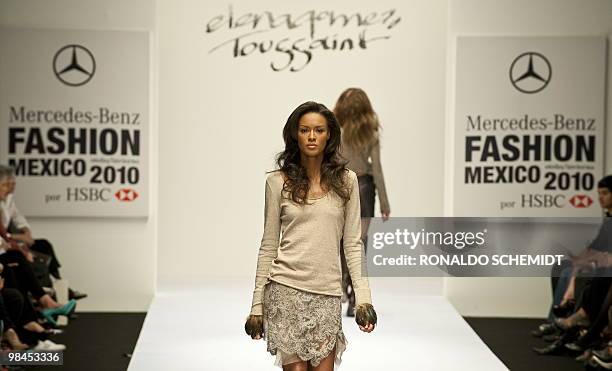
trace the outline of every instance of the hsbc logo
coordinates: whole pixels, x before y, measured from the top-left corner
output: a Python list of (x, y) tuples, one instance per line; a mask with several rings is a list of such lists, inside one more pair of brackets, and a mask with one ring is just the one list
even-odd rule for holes
[(124, 202), (130, 202), (136, 200), (139, 196), (139, 195), (135, 190), (127, 188), (123, 189), (121, 189), (116, 192), (115, 196), (119, 201)]
[(565, 206), (565, 195), (538, 194), (521, 194), (521, 208), (561, 208)]
[(592, 198), (587, 195), (573, 195), (569, 200), (569, 202), (573, 207), (578, 208), (586, 208), (590, 207), (593, 203), (593, 202)]

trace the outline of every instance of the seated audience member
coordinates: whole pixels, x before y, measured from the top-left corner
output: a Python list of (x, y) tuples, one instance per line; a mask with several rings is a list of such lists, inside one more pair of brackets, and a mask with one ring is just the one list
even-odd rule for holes
[[(28, 293), (39, 303), (42, 308), (41, 315), (51, 323), (55, 324), (54, 317), (58, 315), (68, 315), (72, 313), (76, 306), (76, 301), (73, 299), (64, 305), (60, 305), (48, 294), (44, 290), (40, 285), (34, 274), (31, 264), (27, 259), (28, 252), (27, 245), (21, 242), (15, 240), (6, 232), (3, 221), (0, 220), (0, 263), (3, 264), (4, 270), (5, 286), (9, 288), (14, 288), (20, 291), (24, 298), (29, 298)], [(0, 166), (0, 200), (5, 201), (10, 191), (9, 174), (5, 167)], [(4, 213), (0, 213), (0, 218), (4, 220)]]
[[(12, 168), (3, 166), (4, 170), (9, 174), (8, 182), (9, 186), (9, 194), (4, 201), (0, 201), (0, 210), (4, 215), (4, 228), (8, 231), (11, 238), (26, 245), (28, 249), (43, 255), (49, 257), (49, 272), (55, 279), (61, 279), (59, 269), (61, 266), (51, 243), (45, 239), (34, 239), (32, 235), (31, 229), (26, 219), (19, 211), (15, 202), (14, 197), (16, 186), (16, 179)], [(73, 299), (78, 300), (86, 297), (87, 295), (76, 290), (69, 289), (69, 299)], [(26, 256), (29, 261), (33, 262), (33, 257), (27, 253)]]
[(30, 348), (37, 350), (62, 350), (66, 349), (65, 345), (55, 343), (48, 338), (54, 331), (46, 329), (37, 322), (37, 316), (29, 300), (25, 300), (18, 290), (4, 287), (3, 270), (3, 265), (0, 263), (0, 319), (4, 326), (4, 330), (3, 337), (13, 350), (22, 350)]
[[(557, 329), (554, 325), (555, 317), (565, 317), (576, 311), (580, 306), (580, 300), (582, 293), (595, 276), (604, 276), (607, 269), (585, 269), (593, 266), (594, 262), (602, 256), (612, 251), (612, 218), (610, 218), (612, 211), (612, 176), (608, 175), (598, 182), (598, 195), (599, 202), (606, 215), (598, 234), (594, 241), (578, 256), (570, 256), (571, 260), (566, 260), (560, 265), (553, 268), (552, 278), (553, 300), (549, 314), (547, 323), (540, 325), (538, 329), (531, 333), (538, 337), (554, 333)], [(578, 270), (582, 270), (582, 274), (578, 275)]]
[[(18, 306), (15, 302), (14, 298), (20, 295), (17, 290), (11, 289), (4, 289), (4, 279), (0, 276), (0, 321), (2, 321), (3, 333), (3, 337), (13, 350), (23, 350), (29, 347), (21, 341), (16, 331), (16, 327), (11, 318), (17, 317), (16, 310)], [(3, 266), (4, 265), (0, 264), (0, 275), (2, 274)], [(12, 310), (12, 316), (8, 314)]]
[[(584, 283), (580, 292), (576, 291), (576, 309), (564, 315), (559, 314), (552, 320), (553, 332), (545, 338), (553, 343), (545, 347), (532, 349), (539, 354), (570, 354), (582, 353), (576, 360), (588, 361), (595, 350), (606, 346), (612, 335), (609, 331), (605, 331), (610, 328), (609, 314), (612, 303), (612, 251), (612, 218), (609, 217), (612, 210), (612, 177), (608, 176), (601, 180), (598, 184), (599, 201), (602, 207), (606, 211), (606, 215), (598, 234), (587, 250), (579, 256), (571, 258), (571, 276), (567, 276), (568, 284), (564, 291), (574, 290), (577, 285), (570, 283), (582, 279)], [(545, 332), (540, 325), (539, 332)]]

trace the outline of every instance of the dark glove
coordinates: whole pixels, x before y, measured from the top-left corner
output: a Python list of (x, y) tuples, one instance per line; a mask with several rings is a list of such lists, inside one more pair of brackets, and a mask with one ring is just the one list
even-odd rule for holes
[(245, 329), (246, 333), (254, 339), (258, 336), (263, 339), (263, 315), (249, 315), (246, 321), (245, 325)]
[(368, 324), (376, 325), (377, 321), (377, 315), (372, 305), (368, 303), (363, 303), (365, 304), (360, 304), (356, 307), (355, 312), (355, 319), (358, 324), (363, 327), (367, 327)]

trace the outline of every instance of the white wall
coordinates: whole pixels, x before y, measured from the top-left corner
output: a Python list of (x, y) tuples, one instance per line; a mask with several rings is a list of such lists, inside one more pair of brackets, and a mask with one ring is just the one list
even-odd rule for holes
[[(155, 137), (152, 133), (151, 149), (151, 216), (146, 220), (64, 218), (60, 219), (29, 218), (35, 237), (45, 237), (54, 244), (62, 265), (61, 272), (74, 288), (88, 293), (89, 297), (78, 302), (78, 311), (146, 311), (155, 290), (156, 236), (157, 156)], [(124, 29), (155, 30), (155, 5), (153, 0), (120, 1), (68, 0), (0, 0), (0, 26), (84, 29)], [(156, 117), (153, 96), (151, 102), (151, 132), (156, 133)], [(150, 84), (154, 93), (156, 87), (154, 78)], [(155, 77), (155, 62), (151, 68)]]
[[(456, 52), (456, 37), (460, 35), (547, 36), (608, 35), (609, 43), (612, 37), (612, 0), (593, 0), (589, 1), (569, 0), (451, 0), (449, 5), (447, 83), (447, 123), (450, 129), (454, 115), (454, 59)], [(546, 278), (453, 278), (446, 280), (445, 294), (463, 315), (487, 316), (536, 317), (545, 316), (551, 301), (550, 280)], [(612, 151), (609, 146), (612, 141), (612, 131), (610, 125), (612, 102), (612, 94), (607, 95), (607, 115), (606, 142), (608, 147), (605, 156), (605, 169), (607, 174), (612, 173)], [(612, 51), (608, 45), (608, 92), (612, 84)], [(446, 156), (447, 169), (452, 163), (452, 157)], [(449, 210), (451, 200), (447, 198), (445, 210)], [(450, 193), (450, 184), (447, 184), (446, 195)], [(447, 145), (451, 138), (447, 136)]]
[[(360, 86), (369, 94), (383, 125), (382, 158), (393, 216), (441, 215), (443, 208), (443, 160), (445, 65), (447, 1), (412, 0), (287, 2), (283, 1), (232, 1), (235, 12), (274, 10), (276, 14), (284, 12), (300, 13), (308, 9), (346, 11), (378, 11), (396, 8), (402, 17), (390, 40), (372, 45), (372, 50), (356, 53), (317, 53), (310, 66), (297, 73), (270, 71), (267, 56), (233, 61), (228, 51), (211, 54), (207, 52), (223, 37), (204, 34), (205, 21), (227, 10), (228, 1), (163, 0), (159, 2), (160, 126), (160, 205), (159, 259), (158, 268), (160, 286), (180, 281), (204, 279), (211, 276), (233, 276), (254, 277), (257, 254), (263, 226), (264, 172), (273, 169), (273, 156), (283, 148), (281, 132), (288, 115), (299, 104), (307, 100), (317, 100), (331, 107), (342, 90), (351, 86)], [(434, 294), (442, 294), (442, 279), (420, 280)], [(245, 287), (245, 295), (249, 295), (253, 287)]]

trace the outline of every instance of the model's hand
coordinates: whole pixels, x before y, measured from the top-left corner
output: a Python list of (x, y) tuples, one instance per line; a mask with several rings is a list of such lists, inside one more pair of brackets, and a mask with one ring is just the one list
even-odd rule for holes
[(386, 222), (389, 218), (390, 214), (390, 210), (382, 210), (381, 213), (382, 218), (383, 222)]
[(361, 330), (368, 333), (374, 330), (375, 326), (377, 322), (377, 315), (372, 305), (368, 303), (356, 305), (355, 314), (355, 319)]
[(263, 338), (263, 315), (248, 315), (245, 325), (245, 330), (248, 335), (253, 339), (258, 340)]

